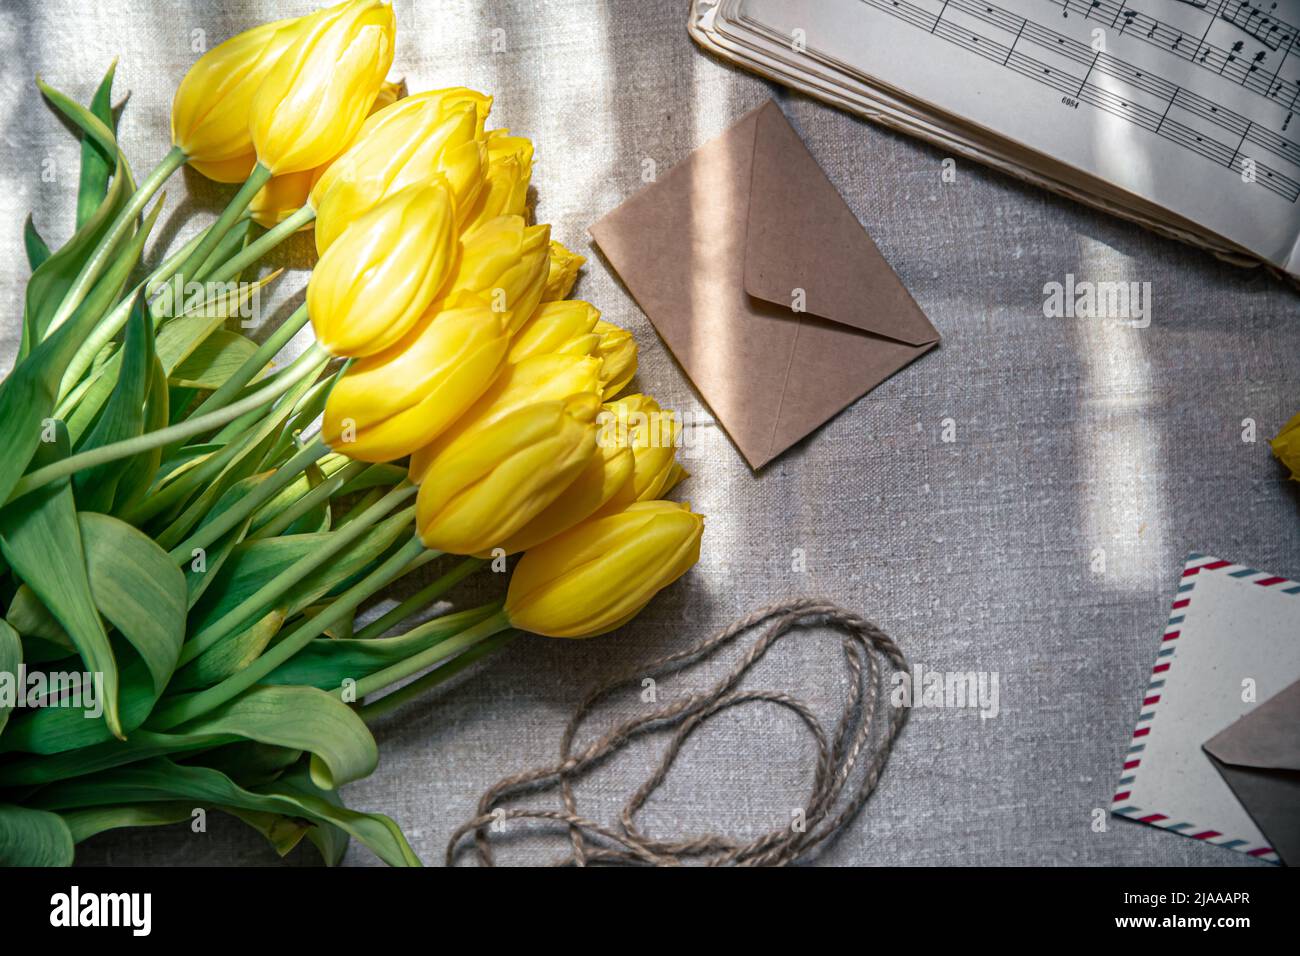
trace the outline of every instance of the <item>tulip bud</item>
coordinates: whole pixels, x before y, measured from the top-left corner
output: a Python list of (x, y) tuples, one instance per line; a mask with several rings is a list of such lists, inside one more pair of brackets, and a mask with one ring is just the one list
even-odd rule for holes
[(635, 464), (631, 494), (632, 500), (643, 501), (658, 499), (664, 493), (672, 475), (680, 428), (672, 411), (663, 409), (649, 396), (634, 394), (606, 404), (600, 417), (601, 443), (627, 443), (633, 451)]
[(435, 458), (421, 483), (415, 511), (419, 536), (427, 548), (453, 554), (475, 554), (489, 551), (522, 528), (562, 494), (587, 465), (597, 448), (595, 419), (600, 402), (593, 394), (581, 394), (562, 401), (536, 402), (514, 412), (471, 436), (452, 441)]
[(509, 340), (499, 315), (481, 307), (440, 312), (431, 309), (407, 336), (383, 352), (354, 361), (335, 384), (326, 403), (321, 435), (329, 446), (357, 460), (379, 462), (401, 458), (432, 443), (484, 393), (502, 368)]
[(173, 144), (184, 152), (191, 166), (203, 175), (220, 182), (242, 182), (247, 178), (256, 162), (248, 121), (252, 102), (263, 80), (296, 37), (301, 20), (289, 19), (261, 25), (227, 40), (206, 53), (193, 65), (180, 84), (173, 101), (171, 123)]
[(586, 467), (553, 503), (522, 528), (498, 545), (508, 555), (532, 548), (575, 526), (605, 506), (630, 487), (634, 468), (634, 457), (631, 449), (625, 445), (603, 445), (598, 441), (597, 450)]
[(448, 304), (454, 306), (482, 304), (504, 314), (507, 327), (513, 334), (526, 322), (538, 305), (546, 275), (549, 225), (526, 226), (521, 216), (502, 216), (485, 223), (462, 237), (459, 264), (449, 285)]
[(512, 342), (508, 360), (513, 364), (535, 355), (559, 353), (581, 355), (594, 355), (600, 343), (600, 336), (592, 333), (599, 320), (600, 313), (593, 305), (577, 300), (566, 300), (541, 304), (516, 334)]
[(1271, 449), (1276, 458), (1287, 466), (1291, 473), (1291, 478), (1300, 482), (1300, 413), (1294, 416), (1270, 442)]
[(667, 495), (681, 482), (690, 477), (690, 474), (680, 463), (674, 462), (666, 481), (661, 491), (661, 495)]
[(337, 154), (340, 144), (350, 143), (361, 128), (393, 59), (395, 24), (392, 8), (379, 0), (348, 0), (303, 18), (293, 42), (267, 74), (252, 101), (249, 119), (252, 142), (259, 162), (275, 175), (316, 168)]
[(450, 196), (443, 182), (414, 187), (392, 196), (352, 224), (318, 261), (307, 287), (307, 307), (318, 341), (334, 355), (354, 357), (374, 354), (391, 346), (410, 331), (434, 299), (449, 274), (455, 248), (454, 221)]
[[(306, 205), (312, 188), (328, 167), (327, 163), (322, 166), (307, 170), (275, 176), (260, 190), (248, 207), (252, 219), (265, 228), (272, 228)], [(404, 81), (391, 82), (385, 81), (371, 106), (371, 114), (406, 96), (406, 85)], [(250, 151), (248, 162), (250, 170), (255, 160)], [(300, 231), (313, 228), (309, 222)]]
[[(273, 176), (257, 194), (247, 208), (252, 219), (265, 228), (271, 228), (283, 221), (304, 205), (318, 170), (313, 169)], [(309, 223), (304, 229), (312, 228)]]
[(376, 112), (385, 108), (408, 96), (409, 92), (405, 79), (394, 81), (385, 80), (381, 85), (380, 89), (371, 105), (368, 116), (372, 116)]
[(566, 298), (574, 285), (579, 270), (586, 261), (585, 257), (571, 252), (557, 241), (551, 241), (548, 253), (548, 272), (541, 301), (554, 301)]
[(531, 176), (534, 152), (532, 143), (528, 139), (509, 135), (509, 130), (497, 129), (488, 133), (486, 141), (487, 159), (484, 175), (484, 188), (466, 222), (466, 229), (472, 229), (492, 219), (505, 215), (525, 216), (527, 211), (527, 197)]
[(375, 113), (366, 121), (353, 144), (324, 172), (312, 189), (309, 201), (317, 214), (317, 249), (322, 253), (347, 225), (393, 193), (443, 174), (447, 178), (456, 200), (458, 213), (467, 213), (481, 186), (486, 150), (481, 131), (492, 103), (492, 98), (460, 87), (411, 95)]
[(631, 333), (610, 323), (598, 320), (593, 330), (599, 337), (596, 353), (602, 360), (602, 395), (607, 400), (613, 398), (627, 386), (637, 370), (637, 345)]
[(698, 561), (704, 518), (691, 512), (687, 505), (663, 501), (636, 503), (612, 514), (591, 519), (527, 552), (513, 570), (504, 610), (513, 627), (551, 637), (591, 637), (611, 631), (631, 620), (659, 591), (679, 578)]
[(563, 400), (578, 394), (598, 395), (600, 361), (592, 357), (556, 354), (536, 356), (514, 365), (508, 365), (471, 408), (457, 419), (436, 441), (412, 454), (409, 469), (412, 481), (419, 482), (423, 480), (433, 460), (452, 442), (480, 433), (512, 413), (533, 403)]

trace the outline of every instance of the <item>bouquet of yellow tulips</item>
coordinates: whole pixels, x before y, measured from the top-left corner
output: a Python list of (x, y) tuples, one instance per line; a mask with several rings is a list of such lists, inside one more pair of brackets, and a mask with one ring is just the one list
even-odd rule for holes
[[(188, 821), (212, 808), (234, 814), (286, 853), (306, 836), (332, 864), (354, 837), (390, 864), (419, 864), (394, 820), (345, 808), (338, 788), (375, 770), (379, 753), (368, 722), (524, 633), (581, 638), (617, 629), (698, 560), (703, 518), (664, 496), (685, 474), (675, 457), (681, 423), (646, 395), (621, 395), (636, 371), (636, 343), (589, 304), (567, 298), (582, 263), (528, 215), (533, 144), (488, 123), (492, 97), (463, 88), (411, 93), (387, 81), (396, 39), (393, 11), (379, 0), (350, 0), (297, 19), (267, 24), (230, 39), (202, 56), (179, 85), (172, 110), (173, 149), (138, 182), (114, 133), (111, 70), (86, 107), (41, 83), (43, 95), (82, 135), (76, 234), (52, 251), (29, 221), (25, 239), (31, 266), (19, 356), (0, 388), (0, 601), (0, 863), (71, 863), (76, 843), (107, 829)], [(258, 275), (259, 260), (290, 235), (311, 228), (318, 254), (302, 307), (256, 343), (233, 320), (278, 272)], [(148, 248), (168, 177), (183, 165), (239, 188), (216, 220), (176, 251)], [(519, 554), (503, 601), (408, 623), (477, 568)], [(364, 626), (357, 617), (387, 585), (440, 559), (449, 564), (418, 592)], [(289, 362), (279, 352), (310, 322), (316, 342)], [(419, 674), (398, 693), (374, 696)]]

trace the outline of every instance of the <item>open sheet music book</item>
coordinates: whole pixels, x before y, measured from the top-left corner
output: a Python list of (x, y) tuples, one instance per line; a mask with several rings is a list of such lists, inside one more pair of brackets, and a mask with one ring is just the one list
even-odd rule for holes
[(699, 44), (729, 60), (836, 105), (1244, 264), (1262, 261), (1296, 279), (1300, 274), (1300, 0), (790, 0), (693, 0), (689, 28)]

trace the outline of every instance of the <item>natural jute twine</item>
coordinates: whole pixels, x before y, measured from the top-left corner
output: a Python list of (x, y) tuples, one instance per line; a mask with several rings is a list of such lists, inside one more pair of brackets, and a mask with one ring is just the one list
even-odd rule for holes
[[(457, 829), (447, 845), (447, 863), (454, 866), (462, 840), (472, 832), (478, 861), (494, 866), (488, 832), (494, 822), (512, 819), (537, 819), (568, 825), (573, 850), (556, 864), (614, 863), (676, 865), (691, 859), (710, 865), (785, 865), (808, 860), (815, 849), (847, 827), (872, 794), (909, 710), (891, 705), (882, 689), (896, 671), (908, 671), (907, 660), (895, 643), (874, 624), (823, 599), (800, 599), (758, 610), (691, 648), (639, 665), (593, 689), (578, 706), (562, 735), (560, 763), (508, 776), (487, 790), (478, 804), (478, 815)], [(751, 842), (740, 842), (723, 834), (708, 834), (675, 840), (654, 840), (638, 830), (634, 815), (664, 781), (684, 742), (706, 721), (729, 707), (757, 700), (777, 704), (795, 712), (815, 737), (818, 753), (812, 791), (802, 827), (789, 826), (769, 832)], [(832, 739), (805, 702), (781, 692), (735, 690), (744, 675), (783, 636), (810, 627), (830, 627), (843, 632), (842, 645), (850, 677), (849, 693)], [(618, 724), (577, 753), (571, 753), (577, 729), (596, 703), (621, 686), (640, 685), (643, 678), (675, 672), (703, 660), (744, 633), (763, 624), (769, 625), (740, 662), (714, 686)], [(571, 782), (642, 733), (671, 728), (676, 731), (655, 771), (629, 798), (621, 813), (619, 831), (578, 815)], [(549, 791), (560, 788), (564, 810), (503, 808), (497, 804), (519, 792)], [(864, 771), (856, 787), (846, 792), (854, 767), (865, 751)], [(879, 712), (884, 718), (882, 730), (871, 740)], [(891, 665), (885, 674), (877, 664), (877, 653)]]

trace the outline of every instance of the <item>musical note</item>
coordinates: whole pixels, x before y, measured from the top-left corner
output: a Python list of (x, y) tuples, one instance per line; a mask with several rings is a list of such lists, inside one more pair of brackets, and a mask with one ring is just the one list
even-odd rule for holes
[[(1113, 54), (1090, 49), (1086, 43), (1004, 9), (987, 0), (945, 0), (945, 9), (963, 14), (968, 21), (956, 28), (939, 16), (934, 32), (920, 7), (905, 0), (861, 0), (864, 4), (911, 24), (1064, 96), (1061, 102), (1075, 110), (1083, 105), (1119, 118), (1167, 142), (1235, 172), (1244, 150), (1259, 156), (1257, 183), (1291, 203), (1300, 203), (1300, 182), (1266, 163), (1282, 162), (1289, 171), (1300, 167), (1300, 143), (1286, 135), (1291, 120), (1281, 121), (1300, 99), (1300, 84), (1289, 75), (1264, 72), (1272, 63), (1266, 51), (1240, 39), (1228, 49), (1215, 44), (1211, 31), (1220, 19), (1236, 18), (1274, 38), (1296, 28), (1254, 8), (1245, 0), (1177, 0), (1206, 13), (1203, 37), (1183, 30), (1128, 7), (1126, 0), (1045, 0), (1044, 6), (1059, 4), (1064, 19), (1072, 12), (1129, 36), (1220, 75), (1226, 83), (1264, 97), (1279, 107), (1276, 118), (1265, 123), (1231, 108), (1235, 100), (1217, 101), (1173, 82), (1148, 64), (1139, 65)], [(1036, 48), (1061, 59), (1062, 66), (1037, 58)], [(986, 35), (980, 23), (994, 28), (996, 36)], [(1011, 33), (1016, 37), (1009, 48), (1004, 44)]]
[(1238, 0), (1237, 5), (1231, 12), (1221, 9), (1219, 13), (1219, 17), (1247, 34), (1270, 49), (1275, 51), (1281, 48), (1284, 37), (1289, 41), (1289, 36), (1279, 34), (1281, 25), (1247, 0)]

